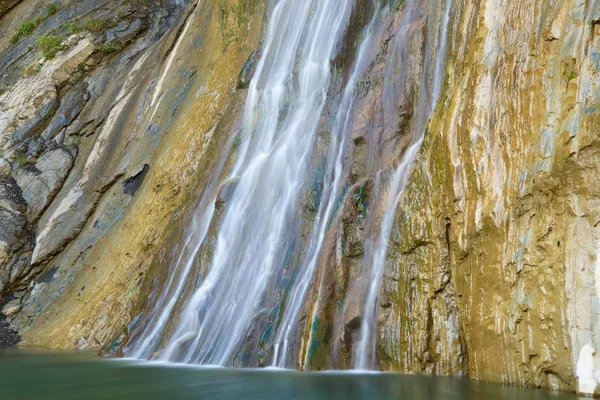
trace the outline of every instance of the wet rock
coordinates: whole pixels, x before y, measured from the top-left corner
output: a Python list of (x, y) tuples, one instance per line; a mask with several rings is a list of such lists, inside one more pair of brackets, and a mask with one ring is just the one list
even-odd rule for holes
[[(67, 322), (52, 311), (70, 291), (69, 286), (85, 275), (84, 292), (77, 291), (78, 300), (59, 310), (74, 316), (81, 314), (70, 306), (87, 306), (89, 296), (98, 296), (98, 278), (107, 271), (103, 263), (123, 256), (129, 259), (114, 271), (137, 275), (133, 288), (128, 283), (120, 288), (118, 296), (127, 295), (129, 305), (139, 297), (138, 273), (143, 273), (161, 245), (168, 226), (158, 221), (168, 221), (193, 188), (186, 183), (189, 176), (198, 176), (205, 166), (200, 159), (213, 159), (213, 140), (207, 135), (197, 135), (201, 131), (206, 132), (230, 105), (231, 88), (251, 51), (258, 46), (264, 5), (235, 0), (218, 7), (189, 7), (190, 29), (183, 35), (186, 18), (166, 17), (159, 7), (168, 3), (170, 11), (174, 2), (144, 2), (158, 18), (145, 34), (115, 57), (105, 57), (91, 69), (86, 78), (91, 99), (79, 115), (67, 130), (79, 149), (77, 163), (59, 194), (38, 221), (37, 243), (32, 262), (41, 267), (58, 265), (60, 269), (48, 283), (36, 284), (13, 323), (33, 333), (35, 321), (46, 320), (46, 310), (72, 332), (59, 335), (68, 345), (44, 345), (54, 347), (75, 346), (100, 349), (118, 337), (125, 327), (99, 315), (104, 312), (122, 316), (126, 325), (131, 307), (112, 313), (115, 297), (107, 293), (105, 306), (74, 323)], [(134, 198), (123, 191), (123, 178), (135, 177), (131, 183), (142, 181), (138, 175), (146, 164), (161, 170), (161, 174), (148, 173)], [(185, 101), (203, 118), (193, 122), (194, 129), (186, 129), (182, 124), (187, 118), (177, 116), (178, 105)], [(194, 28), (210, 14), (216, 22), (224, 7), (227, 14), (224, 23), (207, 26), (208, 32)], [(99, 256), (106, 242), (118, 239), (125, 252), (112, 248), (116, 257)], [(33, 334), (25, 339), (32, 346), (53, 336)], [(164, 38), (162, 27), (174, 22), (178, 24)], [(191, 78), (176, 71), (203, 71)], [(127, 207), (139, 201), (145, 203), (150, 199), (149, 207)], [(133, 234), (122, 232), (123, 227), (130, 227), (138, 233)], [(251, 14), (238, 12), (249, 3)], [(112, 291), (116, 286), (108, 283), (102, 290)], [(226, 34), (228, 45), (223, 47), (222, 34)], [(140, 256), (146, 260), (129, 265)], [(81, 333), (89, 329), (96, 331), (90, 335)], [(144, 225), (128, 223), (132, 218)], [(226, 138), (226, 133), (219, 133), (219, 140)], [(134, 215), (143, 211), (143, 219)], [(199, 93), (200, 99), (194, 100), (195, 93)], [(203, 90), (198, 85), (201, 76)]]
[(259, 48), (258, 50), (253, 51), (243, 68), (238, 78), (237, 85), (237, 89), (247, 89), (250, 85), (250, 83), (254, 76), (256, 70), (257, 64), (260, 59), (262, 52)]
[(187, 332), (180, 337), (172, 344), (171, 353), (174, 361), (183, 354), (188, 350), (194, 339), (198, 336), (198, 332)]
[(8, 348), (13, 347), (18, 344), (21, 339), (18, 333), (15, 329), (11, 328), (10, 325), (6, 321), (4, 316), (0, 316), (0, 348)]
[(0, 349), (12, 347), (16, 345), (20, 340), (18, 333), (9, 323), (9, 319), (13, 317), (20, 309), (20, 299), (12, 294), (8, 294), (0, 297)]

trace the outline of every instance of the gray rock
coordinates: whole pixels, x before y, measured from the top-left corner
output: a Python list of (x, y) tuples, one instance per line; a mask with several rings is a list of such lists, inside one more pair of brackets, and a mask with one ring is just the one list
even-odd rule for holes
[(42, 136), (46, 141), (54, 138), (59, 134), (61, 130), (70, 125), (77, 117), (81, 112), (89, 99), (89, 95), (86, 82), (80, 82), (73, 87), (61, 101), (56, 114), (43, 133)]
[(56, 97), (48, 97), (43, 99), (43, 102), (39, 106), (33, 117), (25, 124), (14, 132), (13, 136), (16, 141), (22, 141), (35, 135), (43, 129), (58, 107), (59, 103)]
[(14, 179), (9, 175), (0, 175), (0, 228), (0, 271), (0, 296), (6, 287), (13, 282), (14, 271), (24, 271), (28, 268), (29, 264), (27, 257), (23, 258), (20, 255), (33, 249), (35, 237), (28, 230), (26, 214), (27, 210), (27, 204), (24, 199), (20, 188)]
[(37, 137), (39, 138), (35, 138), (29, 142), (27, 152), (30, 156), (36, 157), (40, 156), (43, 152), (45, 148), (45, 144), (43, 140), (44, 139)]
[(29, 165), (14, 172), (14, 177), (23, 192), (23, 196), (28, 205), (27, 215), (32, 222), (38, 219), (41, 213), (47, 206), (58, 192), (62, 186), (73, 164), (73, 158), (69, 151), (63, 148), (58, 149), (48, 152), (41, 156), (35, 165)]
[(57, 144), (61, 145), (64, 143), (66, 128), (62, 130), (61, 130), (59, 134), (54, 139)]
[(259, 49), (252, 52), (242, 70), (239, 75), (237, 85), (237, 89), (246, 89), (250, 87), (250, 82), (254, 76), (256, 70), (257, 64), (263, 52)]
[(15, 299), (13, 300), (12, 300), (2, 307), (1, 312), (4, 316), (10, 317), (13, 316), (19, 312), (21, 308), (21, 302), (19, 299)]
[(144, 29), (144, 25), (140, 19), (136, 19), (131, 22), (127, 21), (123, 21), (119, 23), (116, 27), (111, 29), (106, 32), (106, 41), (109, 42), (116, 42), (116, 41), (124, 43), (131, 41), (134, 38)]
[(8, 161), (3, 158), (0, 157), (0, 175), (8, 175), (11, 173), (12, 169)]

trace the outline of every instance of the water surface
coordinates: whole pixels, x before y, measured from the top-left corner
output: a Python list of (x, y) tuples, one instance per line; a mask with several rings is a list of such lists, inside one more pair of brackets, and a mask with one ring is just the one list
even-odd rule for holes
[(87, 354), (71, 354), (46, 352), (0, 351), (0, 399), (47, 399), (208, 399), (227, 400), (258, 399), (264, 400), (275, 399), (347, 400), (408, 399), (458, 400), (535, 399), (572, 400), (579, 398), (573, 395), (553, 393), (546, 391), (472, 382), (466, 379), (386, 374), (327, 373), (301, 373), (288, 371), (215, 369), (177, 365), (156, 364), (137, 361), (100, 359)]

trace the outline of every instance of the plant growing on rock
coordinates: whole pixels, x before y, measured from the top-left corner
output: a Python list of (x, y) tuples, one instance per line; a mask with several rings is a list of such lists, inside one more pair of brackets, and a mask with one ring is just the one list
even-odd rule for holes
[(108, 43), (103, 43), (103, 44), (99, 46), (99, 51), (105, 54), (108, 54), (121, 51), (124, 47), (122, 43), (120, 42), (110, 42)]
[(53, 59), (61, 48), (62, 46), (62, 37), (55, 35), (45, 35), (39, 37), (37, 42), (40, 50), (41, 50), (43, 56), (47, 59)]
[(56, 14), (56, 13), (58, 10), (58, 5), (54, 3), (51, 3), (46, 6), (46, 15), (49, 16)]
[(20, 155), (16, 157), (14, 161), (14, 166), (15, 168), (19, 168), (26, 165), (28, 162), (28, 157), (25, 155)]
[(29, 35), (34, 31), (37, 26), (34, 21), (28, 20), (24, 20), (19, 26), (16, 32), (12, 35), (10, 39), (10, 43), (13, 44), (20, 40), (21, 39)]
[(23, 69), (22, 76), (25, 77), (33, 75), (39, 72), (36, 67), (37, 63), (32, 63)]
[(360, 217), (365, 218), (368, 206), (368, 202), (367, 183), (363, 183), (360, 188), (359, 192), (354, 197), (356, 204), (356, 208)]
[(568, 83), (569, 83), (573, 80), (578, 77), (577, 59), (570, 57), (563, 61), (563, 75), (567, 82)]
[(39, 25), (50, 16), (54, 15), (58, 10), (58, 5), (54, 3), (50, 3), (46, 7), (45, 13), (36, 16), (32, 19), (28, 19), (23, 21), (19, 26), (16, 31), (9, 40), (10, 44), (14, 44), (23, 38), (32, 34)]
[(80, 25), (76, 22), (71, 22), (68, 26), (69, 31), (71, 34), (75, 34), (80, 33), (82, 29)]
[(98, 32), (102, 32), (115, 26), (116, 26), (116, 22), (114, 20), (106, 18), (99, 18), (97, 19), (89, 19), (84, 22), (83, 28), (88, 31), (94, 33)]

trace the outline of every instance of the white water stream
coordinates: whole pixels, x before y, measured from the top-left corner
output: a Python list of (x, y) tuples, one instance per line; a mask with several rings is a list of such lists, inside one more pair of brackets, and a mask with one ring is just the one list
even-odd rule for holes
[[(229, 188), (223, 214), (216, 213), (219, 187), (227, 160), (235, 145), (232, 135), (215, 170), (215, 176), (205, 189), (182, 245), (178, 252), (163, 289), (145, 318), (146, 322), (134, 341), (126, 349), (126, 355), (136, 358), (156, 358), (165, 361), (229, 366), (233, 364), (256, 316), (264, 312), (266, 292), (289, 265), (288, 254), (297, 250), (288, 236), (301, 222), (298, 217), (299, 201), (311, 172), (310, 165), (332, 78), (332, 61), (339, 50), (354, 4), (351, 0), (280, 0), (274, 5), (254, 77), (248, 91), (241, 128), (241, 139), (234, 164), (224, 181)], [(313, 225), (307, 237), (288, 296), (283, 299), (282, 314), (274, 335), (272, 366), (284, 368), (292, 366), (300, 315), (316, 270), (328, 227), (335, 215), (345, 182), (350, 138), (349, 125), (352, 118), (357, 84), (374, 60), (384, 21), (391, 11), (380, 5), (369, 23), (364, 29), (335, 114), (325, 160), (323, 189)], [(446, 0), (444, 26), (439, 29), (439, 48), (425, 56), (433, 69), (432, 84), (428, 86), (424, 75), (418, 109), (417, 136), (408, 148), (383, 193), (385, 214), (374, 247), (366, 252), (371, 261), (370, 279), (360, 340), (353, 365), (360, 369), (376, 368), (374, 357), (377, 301), (391, 228), (397, 204), (406, 183), (410, 169), (422, 142), (424, 129), (440, 93), (446, 52), (451, 0)], [(403, 26), (394, 38), (394, 57), (402, 57), (406, 33), (421, 5), (418, 0), (409, 0), (404, 6)], [(216, 229), (211, 256), (205, 276), (198, 277), (197, 262), (212, 229)], [(394, 75), (387, 72), (385, 85), (393, 84)], [(200, 282), (188, 297), (190, 284)]]

